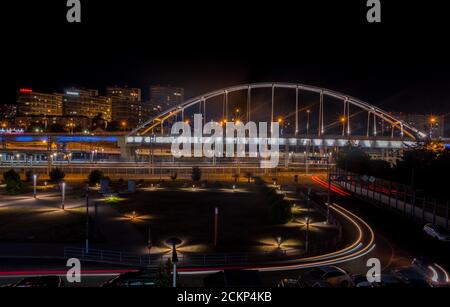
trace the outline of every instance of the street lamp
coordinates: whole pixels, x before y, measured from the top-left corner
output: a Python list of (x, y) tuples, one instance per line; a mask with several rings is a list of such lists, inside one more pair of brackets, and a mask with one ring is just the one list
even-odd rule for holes
[(181, 244), (181, 240), (179, 238), (173, 237), (166, 240), (166, 243), (172, 246), (172, 254), (173, 272), (173, 286), (175, 289), (176, 285), (176, 266), (178, 262), (178, 258), (176, 248), (177, 245)]
[(306, 227), (305, 244), (305, 250), (306, 254), (308, 254), (309, 248), (309, 230), (310, 218), (308, 215), (306, 218)]
[(429, 136), (431, 140), (432, 137), (432, 133), (433, 135), (432, 129), (433, 131), (433, 125), (436, 124), (437, 121), (435, 117), (431, 117), (429, 121), (430, 123), (430, 127)]
[(36, 189), (37, 179), (37, 175), (35, 174), (33, 174), (33, 197), (36, 198)]
[(340, 120), (342, 124), (342, 136), (346, 135), (345, 134), (345, 127), (346, 119), (345, 117), (341, 117)]
[(306, 111), (307, 115), (307, 119), (306, 132), (307, 137), (309, 135), (309, 131), (310, 115), (310, 110), (308, 110)]
[(64, 210), (65, 210), (65, 195), (66, 183), (63, 181), (61, 184), (61, 209)]

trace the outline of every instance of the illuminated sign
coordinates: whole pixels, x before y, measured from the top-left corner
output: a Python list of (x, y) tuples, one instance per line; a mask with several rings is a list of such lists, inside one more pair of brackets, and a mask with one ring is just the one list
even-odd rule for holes
[(18, 91), (21, 93), (32, 93), (32, 89), (28, 88), (22, 88)]
[(66, 95), (75, 96), (79, 96), (79, 92), (70, 91), (66, 91)]

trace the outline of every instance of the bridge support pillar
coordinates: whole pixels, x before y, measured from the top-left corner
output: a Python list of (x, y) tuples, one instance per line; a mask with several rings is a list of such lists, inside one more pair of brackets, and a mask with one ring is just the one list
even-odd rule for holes
[(125, 140), (125, 137), (120, 137), (118, 140), (118, 146), (120, 150), (120, 157), (122, 161), (134, 161), (135, 155), (135, 148), (130, 146), (127, 146), (127, 144)]

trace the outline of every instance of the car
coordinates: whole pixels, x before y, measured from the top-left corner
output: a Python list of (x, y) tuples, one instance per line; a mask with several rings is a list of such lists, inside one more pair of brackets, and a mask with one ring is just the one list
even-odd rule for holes
[(127, 287), (137, 288), (156, 287), (157, 285), (155, 276), (155, 272), (143, 269), (145, 270), (127, 272), (120, 275), (110, 280), (109, 280), (102, 284), (102, 287), (108, 287), (129, 288)]
[(450, 242), (450, 233), (443, 227), (430, 223), (426, 223), (428, 224), (425, 224), (423, 229), (425, 233), (433, 238), (443, 242)]
[(312, 269), (308, 271), (299, 278), (299, 281), (306, 286), (313, 287), (316, 283), (321, 282), (325, 282), (333, 287), (350, 287), (355, 286), (352, 279), (348, 272), (336, 266), (320, 266)]
[(16, 283), (9, 285), (9, 287), (22, 288), (55, 288), (64, 287), (64, 282), (60, 276), (37, 276), (33, 277), (27, 277)]
[(294, 287), (301, 287), (301, 285), (297, 279), (282, 279), (277, 285), (277, 287), (289, 287), (287, 288)]
[(449, 287), (450, 285), (449, 276), (447, 271), (441, 266), (427, 258), (423, 257), (414, 258), (410, 266), (415, 269), (425, 277), (428, 281), (431, 284), (435, 287)]
[(420, 272), (415, 269), (411, 267), (406, 267), (402, 268), (394, 269), (392, 272), (393, 275), (409, 285), (410, 287), (419, 288), (425, 288), (432, 287), (432, 284), (428, 281), (426, 277), (421, 274)]
[(358, 275), (353, 275), (351, 276), (354, 286), (358, 288), (369, 288), (376, 287), (376, 284), (372, 282), (369, 282), (366, 276), (364, 275), (356, 274)]
[(259, 271), (255, 270), (224, 270), (208, 275), (203, 280), (204, 287), (260, 287), (263, 285), (261, 280)]

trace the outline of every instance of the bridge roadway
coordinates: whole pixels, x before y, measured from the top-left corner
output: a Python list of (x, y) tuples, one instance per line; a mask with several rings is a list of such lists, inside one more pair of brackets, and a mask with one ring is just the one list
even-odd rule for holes
[[(125, 136), (121, 133), (101, 134), (90, 135), (82, 134), (46, 134), (26, 133), (24, 134), (6, 134), (0, 135), (0, 140), (4, 149), (7, 144), (23, 144), (27, 143), (42, 147), (47, 143), (48, 147), (51, 143), (60, 144), (79, 143), (84, 144), (107, 143), (114, 144), (119, 147), (126, 146), (134, 146), (156, 144), (171, 144), (175, 137), (168, 135), (138, 136)], [(292, 146), (345, 147), (350, 143), (364, 148), (374, 148), (399, 149), (411, 146), (417, 143), (407, 138), (403, 138), (386, 136), (355, 136), (327, 135), (319, 136), (311, 134), (309, 135), (281, 135), (278, 141), (280, 146)], [(238, 138), (224, 138), (224, 143), (236, 143)], [(205, 137), (200, 140), (197, 138), (192, 138), (192, 142), (207, 142), (209, 138)], [(250, 139), (250, 142), (260, 142), (260, 139)], [(246, 138), (241, 141), (248, 143), (249, 139)]]

